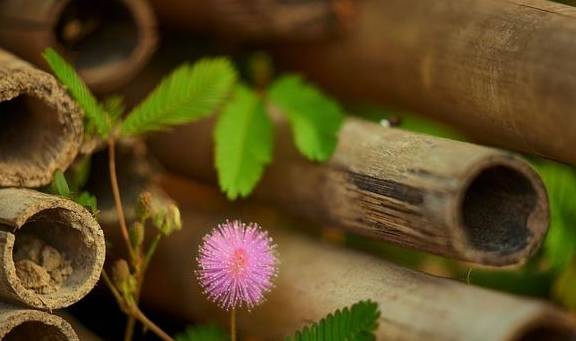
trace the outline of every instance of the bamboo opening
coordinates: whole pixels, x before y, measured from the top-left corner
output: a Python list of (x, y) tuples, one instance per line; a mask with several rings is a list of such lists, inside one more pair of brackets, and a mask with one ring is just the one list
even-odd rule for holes
[[(30, 167), (36, 167), (45, 168), (50, 166), (54, 158), (65, 145), (66, 141), (62, 137), (65, 133), (66, 126), (61, 123), (55, 110), (39, 99), (29, 95), (22, 94), (12, 99), (0, 102), (0, 167), (11, 167), (14, 173), (26, 173)], [(46, 153), (38, 153), (38, 150), (48, 149)]]
[(575, 332), (570, 327), (561, 325), (561, 323), (542, 323), (530, 327), (523, 331), (521, 331), (517, 337), (512, 338), (513, 341), (535, 341), (544, 340), (567, 341), (574, 340), (576, 336)]
[(69, 1), (64, 8), (57, 24), (54, 29), (54, 33), (57, 40), (63, 47), (73, 55), (77, 67), (83, 70), (95, 68), (112, 63), (117, 63), (129, 58), (138, 45), (139, 29), (135, 18), (125, 2), (119, 1), (84, 1)]
[(531, 235), (530, 224), (547, 224), (543, 215), (538, 214), (538, 193), (528, 178), (517, 170), (508, 166), (499, 165), (482, 169), (465, 190), (461, 206), (461, 220), (464, 227), (465, 237), (472, 248), (486, 252), (495, 252), (503, 255), (515, 253), (525, 248)]
[(11, 330), (3, 339), (5, 341), (13, 341), (36, 340), (47, 340), (52, 341), (69, 340), (68, 336), (61, 331), (58, 327), (38, 321), (25, 321)]

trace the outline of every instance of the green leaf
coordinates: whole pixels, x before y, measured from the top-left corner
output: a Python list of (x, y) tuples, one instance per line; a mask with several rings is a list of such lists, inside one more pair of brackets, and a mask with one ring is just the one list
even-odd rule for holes
[(63, 172), (61, 170), (57, 170), (53, 175), (53, 179), (49, 187), (49, 192), (65, 197), (69, 198), (71, 196), (71, 192)]
[(113, 123), (117, 122), (121, 117), (125, 110), (124, 97), (118, 95), (114, 95), (105, 99), (103, 103), (103, 107), (111, 121)]
[(74, 163), (70, 166), (66, 172), (67, 177), (69, 186), (72, 192), (79, 192), (86, 184), (90, 175), (91, 165), (91, 155), (84, 155), (77, 158)]
[(70, 94), (82, 108), (88, 121), (87, 126), (93, 125), (101, 136), (105, 137), (110, 133), (111, 129), (110, 122), (104, 111), (86, 85), (79, 76), (71, 65), (66, 62), (55, 50), (49, 48), (43, 51), (43, 56), (55, 75), (66, 88)]
[(206, 116), (214, 112), (223, 101), (229, 93), (236, 79), (236, 73), (233, 66), (227, 58), (202, 59), (192, 66), (188, 65), (183, 65), (179, 67), (163, 80), (159, 86), (141, 103), (128, 115), (122, 125), (122, 134), (126, 136), (140, 135), (148, 132), (162, 130), (174, 125), (183, 124)]
[(244, 86), (238, 86), (232, 99), (225, 107), (219, 118), (214, 131), (215, 147), (215, 163), (218, 174), (220, 188), (227, 194), (228, 198), (232, 200), (240, 196), (245, 197), (252, 191), (262, 175), (265, 166), (271, 162), (273, 150), (273, 128), (270, 120), (266, 113), (263, 102), (256, 93)]
[(229, 339), (228, 335), (220, 328), (216, 326), (211, 325), (188, 327), (185, 332), (182, 333), (175, 336), (175, 341), (228, 341)]
[(74, 197), (74, 201), (82, 206), (86, 208), (94, 215), (98, 212), (97, 205), (97, 200), (95, 196), (85, 191), (82, 191), (78, 196)]
[(367, 301), (361, 301), (351, 306), (330, 314), (317, 323), (310, 325), (295, 333), (293, 336), (285, 338), (285, 341), (312, 341), (329, 340), (334, 341), (371, 340), (375, 340), (373, 333), (376, 329), (378, 325), (377, 321), (380, 315), (377, 304), (369, 300)]
[(324, 161), (329, 159), (336, 148), (338, 133), (343, 121), (344, 114), (339, 104), (311, 85), (306, 83), (297, 75), (287, 75), (280, 78), (273, 83), (269, 91), (269, 100), (286, 115), (292, 126), (296, 146), (301, 153), (311, 160), (316, 161)]

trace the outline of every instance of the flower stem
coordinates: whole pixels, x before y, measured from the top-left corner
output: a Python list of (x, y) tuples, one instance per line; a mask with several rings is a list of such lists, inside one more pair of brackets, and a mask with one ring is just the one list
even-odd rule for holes
[(142, 311), (135, 305), (131, 305), (131, 311), (133, 316), (141, 322), (144, 326), (155, 334), (161, 339), (165, 341), (173, 341), (173, 338), (166, 333), (154, 323), (146, 317)]
[(234, 308), (231, 309), (230, 322), (230, 333), (231, 341), (237, 341), (236, 328), (236, 309)]
[(120, 193), (117, 176), (115, 158), (115, 141), (113, 137), (108, 140), (109, 154), (109, 169), (111, 185), (115, 204), (116, 211), (119, 223), (122, 236), (125, 241), (129, 254), (133, 260), (134, 256), (134, 252), (130, 240), (121, 198)]

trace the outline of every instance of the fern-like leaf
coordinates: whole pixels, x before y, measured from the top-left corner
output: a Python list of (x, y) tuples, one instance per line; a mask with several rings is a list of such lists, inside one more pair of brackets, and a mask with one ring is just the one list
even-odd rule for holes
[(208, 325), (202, 326), (189, 327), (182, 333), (175, 336), (175, 341), (228, 341), (229, 339), (226, 333), (220, 328), (216, 326), (212, 325)]
[(70, 94), (80, 106), (83, 110), (87, 119), (87, 127), (93, 126), (100, 136), (105, 137), (110, 133), (111, 129), (110, 121), (105, 112), (89, 89), (70, 64), (65, 61), (55, 50), (48, 48), (43, 53), (44, 58), (59, 81), (65, 86)]
[(338, 134), (343, 121), (343, 111), (338, 103), (328, 97), (311, 85), (306, 83), (297, 75), (287, 75), (280, 78), (271, 85), (269, 92), (269, 100), (286, 115), (292, 126), (296, 146), (301, 153), (311, 160), (316, 161), (324, 161), (330, 158), (336, 147)]
[(188, 65), (182, 65), (165, 78), (155, 90), (127, 116), (122, 125), (122, 135), (127, 136), (141, 135), (148, 132), (162, 130), (174, 125), (186, 123), (206, 116), (214, 112), (223, 101), (229, 93), (236, 79), (236, 73), (230, 61), (224, 58), (202, 59), (192, 66)]
[(351, 306), (330, 314), (317, 323), (308, 326), (297, 332), (293, 336), (285, 338), (285, 341), (354, 341), (375, 340), (373, 333), (378, 325), (377, 321), (380, 315), (377, 304), (369, 300), (367, 301), (361, 301)]
[(218, 120), (214, 133), (215, 145), (215, 162), (221, 189), (226, 192), (228, 198), (232, 200), (240, 196), (247, 196), (253, 189), (262, 175), (264, 168), (272, 160), (273, 146), (273, 128), (270, 120), (266, 113), (263, 101), (251, 90), (244, 86), (238, 86), (231, 101), (226, 105)]

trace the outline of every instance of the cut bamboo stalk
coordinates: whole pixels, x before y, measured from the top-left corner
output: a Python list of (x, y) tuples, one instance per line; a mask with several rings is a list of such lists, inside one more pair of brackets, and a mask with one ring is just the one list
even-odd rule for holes
[[(285, 125), (279, 125), (275, 160), (254, 193), (257, 198), (271, 202), (290, 212), (321, 223), (338, 225), (368, 236), (389, 241), (396, 244), (475, 263), (497, 266), (521, 264), (538, 248), (548, 228), (548, 203), (545, 189), (539, 177), (525, 161), (507, 152), (466, 143), (406, 132), (355, 119), (348, 119), (343, 126), (336, 151), (330, 161), (324, 164), (311, 163), (300, 157), (292, 147), (290, 133)], [(189, 125), (151, 140), (151, 150), (168, 169), (179, 174), (215, 182), (212, 155), (210, 122)], [(187, 146), (184, 154), (181, 146)]]
[(576, 8), (543, 0), (364, 0), (356, 2), (356, 19), (347, 34), (322, 44), (285, 44), (274, 47), (281, 61), (306, 73), (312, 79), (343, 98), (385, 104), (397, 104), (452, 124), (480, 141), (576, 164), (576, 116), (573, 112), (576, 102), (576, 46), (573, 42), (576, 31)]
[(46, 47), (54, 47), (72, 60), (81, 75), (92, 89), (101, 92), (114, 90), (134, 76), (149, 59), (156, 46), (157, 40), (155, 19), (151, 9), (145, 0), (124, 0), (84, 1), (62, 0), (5, 0), (0, 3), (0, 45), (37, 65), (45, 65), (40, 54)]
[(54, 309), (66, 307), (78, 301), (92, 289), (98, 280), (103, 266), (105, 255), (104, 235), (100, 227), (92, 215), (84, 208), (70, 200), (25, 189), (0, 189), (0, 297), (6, 301), (23, 304), (42, 309)]
[(48, 184), (52, 179), (53, 172), (59, 169), (66, 169), (78, 153), (83, 133), (82, 114), (79, 108), (69, 97), (52, 76), (35, 68), (0, 49), (0, 186), (12, 186), (35, 187)]
[(214, 0), (210, 1), (194, 0), (151, 0), (151, 4), (163, 24), (180, 29), (199, 32), (205, 32), (222, 35), (229, 39), (238, 40), (275, 40), (280, 39), (294, 41), (305, 41), (316, 40), (330, 36), (339, 30), (336, 0), (289, 1), (267, 0), (254, 0), (250, 1), (234, 0)]
[(369, 298), (377, 302), (381, 310), (376, 340), (541, 340), (543, 335), (550, 340), (572, 340), (576, 331), (575, 321), (569, 314), (545, 302), (503, 294), (401, 268), (379, 259), (353, 251), (334, 247), (314, 241), (288, 229), (278, 229), (279, 226), (293, 227), (294, 223), (270, 210), (250, 204), (232, 205), (213, 190), (181, 181), (165, 181), (165, 190), (180, 204), (184, 226), (175, 236), (163, 240), (147, 275), (147, 286), (143, 294), (144, 301), (151, 306), (196, 321), (216, 318), (225, 324), (229, 315), (203, 297), (193, 271), (196, 267), (197, 246), (205, 233), (226, 219), (242, 218), (246, 221), (256, 221), (270, 231), (278, 248), (280, 267), (275, 287), (262, 305), (249, 312), (240, 311), (238, 315), (239, 328), (247, 334), (267, 340), (278, 340), (335, 310)]
[(33, 340), (38, 341), (44, 340), (57, 341), (78, 341), (79, 339), (77, 335), (69, 323), (62, 318), (48, 313), (35, 310), (23, 309), (10, 306), (0, 302), (0, 339), (6, 341), (29, 341)]

